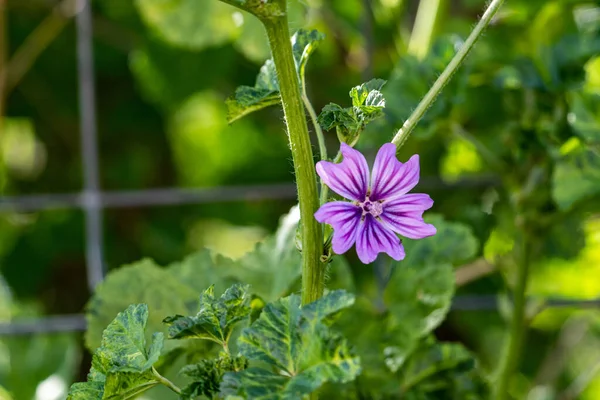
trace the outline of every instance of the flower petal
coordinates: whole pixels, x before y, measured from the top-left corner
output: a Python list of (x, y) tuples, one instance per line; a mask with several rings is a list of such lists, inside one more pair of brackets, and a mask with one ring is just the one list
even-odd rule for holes
[(342, 254), (349, 250), (354, 244), (356, 240), (358, 226), (362, 212), (360, 207), (348, 202), (337, 201), (327, 203), (320, 207), (315, 216), (318, 222), (330, 224), (334, 230), (332, 241), (332, 249), (337, 254)]
[(359, 151), (355, 150), (343, 142), (341, 145), (341, 152), (343, 156), (343, 161), (338, 164), (326, 161), (321, 161), (316, 164), (316, 170), (319, 175), (325, 184), (334, 191), (348, 199), (359, 201), (364, 201), (368, 187), (369, 169), (365, 158)]
[(398, 237), (387, 227), (378, 221), (370, 214), (366, 214), (364, 220), (359, 224), (356, 242), (356, 249), (359, 259), (365, 264), (372, 263), (380, 252), (386, 252), (389, 256), (398, 261), (404, 259), (405, 255), (404, 249)]
[(371, 181), (371, 200), (388, 200), (405, 194), (415, 187), (419, 180), (420, 169), (419, 166), (419, 155), (413, 155), (406, 164), (398, 161), (396, 157), (396, 146), (391, 143), (387, 143), (380, 148), (375, 160), (372, 172)]
[(384, 207), (383, 212), (380, 217), (393, 231), (403, 236), (413, 239), (419, 239), (431, 236), (436, 233), (436, 229), (433, 225), (425, 223), (422, 217), (424, 211), (433, 205), (433, 201), (428, 194), (408, 194), (388, 202), (384, 202)]

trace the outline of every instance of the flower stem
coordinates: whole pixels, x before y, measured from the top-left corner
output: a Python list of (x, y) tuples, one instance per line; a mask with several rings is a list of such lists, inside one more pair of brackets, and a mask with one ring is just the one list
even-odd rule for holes
[[(299, 203), (302, 225), (302, 303), (306, 304), (314, 301), (323, 295), (324, 287), (324, 267), (320, 260), (323, 249), (323, 240), (322, 229), (314, 217), (319, 205), (316, 176), (312, 151), (302, 99), (290, 41), (287, 15), (285, 14), (263, 21), (269, 41), (277, 73), (285, 116), (297, 183)], [(277, 0), (281, 9), (285, 9), (286, 0)]]
[(153, 366), (152, 368), (152, 372), (158, 381), (165, 386), (166, 386), (173, 391), (178, 394), (182, 393), (181, 389), (169, 380), (161, 375)]
[(393, 138), (392, 143), (396, 144), (398, 150), (403, 145), (420, 119), (423, 117), (429, 107), (430, 107), (465, 59), (486, 27), (489, 25), (494, 16), (503, 4), (504, 0), (492, 0), (482, 17), (463, 45), (455, 55), (448, 65), (418, 105), (413, 112)]
[[(323, 132), (317, 120), (317, 116), (315, 111), (307, 96), (305, 90), (302, 94), (302, 99), (311, 119), (315, 132), (319, 146), (320, 158), (322, 160), (327, 160), (327, 151), (324, 137)], [(320, 190), (320, 205), (323, 205), (327, 200), (327, 195), (328, 189), (324, 182), (321, 179)]]
[(526, 301), (526, 297), (529, 269), (529, 244), (527, 240), (527, 235), (524, 231), (523, 237), (522, 235), (517, 275), (517, 279), (515, 285), (511, 323), (508, 340), (499, 366), (497, 372), (497, 380), (494, 386), (493, 400), (504, 400), (508, 398), (508, 393), (510, 385), (510, 381), (518, 365), (527, 325), (525, 313)]
[(422, 60), (427, 54), (429, 52), (435, 31), (436, 25), (440, 18), (440, 11), (444, 0), (420, 0), (414, 25), (410, 38), (408, 49), (408, 53), (413, 55)]

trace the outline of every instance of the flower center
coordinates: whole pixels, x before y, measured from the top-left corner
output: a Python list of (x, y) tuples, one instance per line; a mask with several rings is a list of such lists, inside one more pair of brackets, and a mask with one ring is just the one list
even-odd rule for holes
[(362, 208), (363, 212), (363, 216), (367, 214), (368, 213), (372, 215), (373, 217), (377, 217), (382, 214), (383, 210), (383, 207), (381, 202), (377, 201), (373, 201), (373, 203), (367, 196), (364, 202), (360, 203), (360, 207)]

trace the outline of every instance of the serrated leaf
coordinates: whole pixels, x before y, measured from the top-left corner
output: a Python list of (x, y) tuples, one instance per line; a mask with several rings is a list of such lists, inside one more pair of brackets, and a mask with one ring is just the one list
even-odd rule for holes
[(251, 309), (249, 305), (250, 297), (248, 294), (248, 286), (236, 284), (226, 290), (219, 299), (215, 299), (214, 294), (214, 286), (210, 286), (202, 295), (200, 303), (200, 310), (195, 317), (186, 317), (179, 315), (165, 318), (164, 322), (169, 325), (169, 338), (174, 339), (181, 339), (192, 338), (212, 340), (223, 345), (227, 343), (235, 325), (245, 319), (250, 315)]
[(142, 393), (158, 385), (159, 383), (151, 372), (147, 371), (143, 373), (125, 373), (121, 372), (108, 374), (104, 386), (104, 393), (103, 400), (124, 400), (136, 398)]
[(353, 145), (357, 140), (359, 135), (368, 123), (383, 115), (383, 111), (385, 107), (385, 100), (383, 95), (380, 90), (385, 85), (386, 81), (381, 79), (374, 79), (351, 89), (349, 95), (352, 101), (352, 107), (344, 108), (336, 104), (332, 103), (325, 106), (318, 117), (318, 122), (324, 130), (330, 130), (336, 127), (338, 132), (346, 143)]
[(182, 397), (192, 399), (202, 395), (212, 399), (218, 394), (223, 375), (227, 372), (241, 371), (247, 368), (248, 362), (246, 358), (242, 356), (238, 356), (232, 357), (228, 355), (223, 355), (217, 359), (203, 360), (199, 363), (183, 367), (179, 373), (193, 380), (193, 382), (187, 385), (182, 391)]
[(552, 197), (561, 210), (566, 210), (570, 208), (579, 201), (591, 198), (600, 194), (600, 155), (594, 150), (581, 148), (566, 156), (556, 164), (552, 179)]
[(67, 400), (102, 400), (104, 392), (104, 382), (93, 382), (74, 383), (71, 387), (67, 396)]
[[(228, 122), (232, 122), (250, 113), (278, 103), (280, 102), (279, 85), (275, 66), (273, 60), (269, 58), (261, 68), (253, 87), (247, 86), (242, 86), (237, 89), (234, 96), (226, 101), (228, 109)], [(293, 55), (300, 85), (304, 85), (304, 77), (307, 61), (318, 45), (320, 41), (324, 38), (323, 34), (315, 30), (308, 31), (300, 28), (291, 38)]]
[(118, 315), (108, 326), (103, 333), (101, 346), (95, 352), (92, 359), (92, 366), (87, 377), (87, 382), (73, 384), (70, 389), (68, 400), (90, 400), (101, 399), (120, 400), (133, 399), (143, 392), (159, 384), (151, 370), (152, 366), (158, 361), (163, 345), (163, 332), (153, 333), (151, 346), (147, 347), (145, 332), (148, 319), (148, 307), (144, 304), (133, 304)]
[(329, 330), (324, 321), (334, 314), (353, 303), (355, 297), (342, 291), (334, 291), (316, 302), (301, 308), (299, 296), (293, 295), (266, 306), (258, 320), (243, 331), (238, 341), (239, 351), (251, 361), (260, 361), (273, 367), (275, 372), (261, 368), (252, 368), (234, 374), (230, 373), (225, 375), (221, 393), (228, 395), (238, 395), (263, 399), (296, 399), (315, 390), (327, 381), (342, 383), (354, 379), (360, 371), (359, 359), (351, 352), (345, 339)]
[(158, 359), (163, 345), (164, 336), (162, 332), (154, 333), (152, 337), (152, 343), (148, 349), (146, 345), (145, 330), (148, 318), (148, 306), (144, 304), (130, 305), (126, 310), (118, 314), (114, 321), (109, 324), (103, 334), (102, 343), (96, 352), (99, 362), (108, 373), (115, 372), (126, 372), (141, 373), (149, 370)]

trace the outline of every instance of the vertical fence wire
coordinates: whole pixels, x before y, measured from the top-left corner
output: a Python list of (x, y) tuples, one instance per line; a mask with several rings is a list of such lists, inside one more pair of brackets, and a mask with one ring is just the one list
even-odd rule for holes
[(81, 134), (81, 144), (84, 187), (83, 194), (83, 206), (85, 214), (86, 236), (86, 262), (88, 285), (92, 291), (101, 282), (104, 276), (104, 269), (102, 253), (103, 245), (102, 220), (102, 211), (100, 199), (100, 194), (96, 115), (94, 74), (92, 40), (92, 13), (90, 0), (79, 0), (77, 10), (76, 20), (77, 32), (77, 54), (79, 89), (80, 128)]

